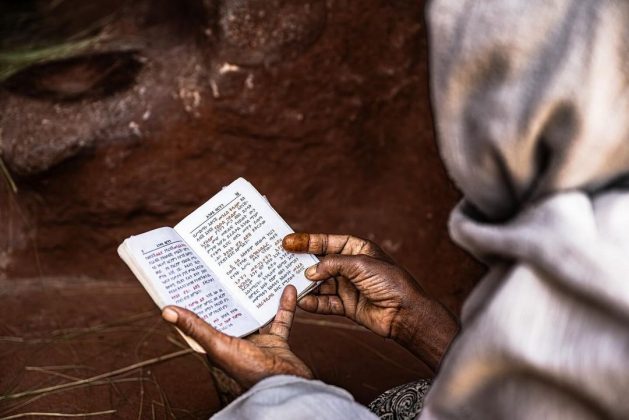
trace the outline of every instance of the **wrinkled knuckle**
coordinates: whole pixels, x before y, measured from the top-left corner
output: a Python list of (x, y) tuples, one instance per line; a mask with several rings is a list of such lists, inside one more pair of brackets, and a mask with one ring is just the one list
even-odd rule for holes
[(320, 261), (319, 265), (323, 265), (328, 264), (334, 260), (336, 256), (337, 255), (331, 254), (320, 257)]
[(333, 312), (338, 313), (343, 312), (343, 306), (341, 302), (337, 301), (332, 301), (330, 305)]
[(283, 307), (280, 308), (275, 316), (284, 319), (291, 319), (293, 318), (296, 311), (296, 308), (294, 304), (289, 306)]
[(321, 239), (320, 248), (322, 251), (323, 252), (327, 252), (328, 248), (329, 239), (328, 235), (321, 235)]
[(335, 263), (336, 259), (336, 255), (326, 255), (320, 259), (320, 261), (317, 265), (317, 272), (320, 273), (323, 271), (325, 271), (330, 267), (332, 267)]
[(291, 324), (287, 321), (283, 320), (280, 320), (276, 321), (276, 323), (279, 327), (283, 327), (289, 329), (290, 329)]
[(365, 255), (360, 255), (355, 258), (355, 263), (356, 267), (362, 269), (369, 265), (373, 259), (369, 256)]
[(290, 327), (287, 325), (277, 325), (274, 330), (274, 335), (275, 335), (283, 339), (289, 335), (290, 331)]
[(314, 311), (317, 312), (321, 309), (320, 308), (321, 299), (319, 298), (320, 299), (316, 299), (314, 303)]
[(343, 264), (343, 263), (347, 257), (342, 255), (336, 254), (332, 254), (325, 257), (328, 263), (339, 266)]
[(309, 239), (309, 248), (317, 253), (322, 253), (326, 252), (327, 246), (327, 235), (323, 234), (318, 234), (314, 235), (311, 235)]

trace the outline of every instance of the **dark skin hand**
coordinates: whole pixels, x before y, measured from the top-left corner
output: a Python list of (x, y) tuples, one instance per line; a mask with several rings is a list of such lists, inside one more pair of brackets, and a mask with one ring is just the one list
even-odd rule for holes
[(312, 372), (289, 348), (288, 339), (295, 312), (297, 296), (296, 289), (292, 286), (287, 286), (284, 290), (280, 300), (280, 305), (277, 313), (267, 332), (253, 334), (244, 339), (229, 336), (216, 330), (192, 312), (176, 306), (168, 306), (163, 309), (162, 315), (165, 320), (176, 326), (184, 333), (192, 338), (204, 348), (209, 359), (228, 374), (244, 389), (248, 389), (264, 378), (275, 375), (284, 374), (298, 376), (309, 379), (313, 378)]
[[(285, 249), (292, 252), (307, 252), (323, 256), (320, 263), (306, 270), (306, 277), (313, 281), (323, 281), (317, 293), (303, 297), (298, 305), (307, 311), (322, 314), (344, 315), (383, 337), (392, 338), (420, 358), (436, 372), (440, 361), (458, 330), (457, 320), (439, 302), (428, 297), (416, 281), (377, 246), (369, 241), (345, 235), (309, 234), (299, 233), (286, 236), (283, 243)], [(266, 333), (253, 334), (245, 339), (231, 337), (216, 330), (192, 312), (175, 306), (165, 307), (161, 316), (204, 347), (209, 359), (234, 379), (245, 390), (267, 377), (284, 373), (311, 379), (312, 372), (290, 349), (287, 342), (295, 312), (297, 296), (294, 286), (288, 286), (283, 292), (275, 319)]]
[(450, 343), (459, 330), (457, 319), (440, 303), (430, 298), (408, 272), (395, 264), (393, 260), (376, 245), (370, 241), (346, 235), (295, 233), (284, 237), (283, 246), (287, 251), (299, 253), (310, 253), (322, 256), (321, 262), (306, 270), (306, 277), (313, 281), (323, 281), (316, 292), (302, 298), (299, 303), (300, 307), (308, 312), (345, 316), (381, 336), (393, 339), (421, 359), (435, 372)]

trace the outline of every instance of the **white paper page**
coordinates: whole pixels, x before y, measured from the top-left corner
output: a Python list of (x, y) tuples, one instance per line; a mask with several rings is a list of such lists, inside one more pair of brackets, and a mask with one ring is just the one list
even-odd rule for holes
[(241, 336), (257, 329), (260, 325), (248, 312), (233, 300), (218, 280), (216, 275), (202, 262), (176, 232), (170, 228), (159, 228), (137, 236), (133, 236), (128, 239), (128, 248), (144, 273), (148, 276), (159, 300), (157, 304), (161, 308), (168, 305), (176, 305), (191, 310), (215, 328), (232, 336)]
[[(251, 314), (262, 324), (268, 322), (276, 313), (283, 288), (290, 283), (296, 287), (299, 295), (314, 284), (304, 277), (304, 270), (318, 261), (314, 256), (305, 254), (291, 254), (282, 249), (282, 238), (293, 231), (251, 184), (244, 179), (239, 178), (180, 222), (175, 229), (209, 267), (219, 274), (234, 296), (245, 305)], [(227, 279), (231, 279), (231, 285)]]

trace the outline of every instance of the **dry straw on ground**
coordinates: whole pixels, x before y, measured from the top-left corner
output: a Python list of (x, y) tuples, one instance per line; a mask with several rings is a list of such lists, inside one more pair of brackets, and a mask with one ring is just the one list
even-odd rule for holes
[[(96, 370), (88, 364), (75, 364), (40, 366), (22, 366), (22, 371), (46, 375), (54, 379), (65, 381), (52, 385), (17, 391), (0, 394), (0, 420), (25, 418), (64, 417), (94, 417), (119, 413), (116, 407), (95, 411), (76, 412), (34, 411), (17, 412), (25, 409), (34, 402), (58, 393), (83, 388), (102, 386), (116, 387), (117, 384), (136, 382), (140, 383), (139, 404), (137, 418), (156, 418), (156, 410), (161, 410), (167, 418), (191, 417), (190, 413), (184, 413), (185, 410), (171, 407), (169, 399), (153, 375), (144, 376), (144, 370), (169, 361), (196, 353), (170, 334), (160, 334), (170, 342), (176, 344), (179, 350), (143, 360), (106, 372), (84, 378), (65, 373), (74, 370)], [(88, 327), (54, 330), (42, 336), (1, 336), (0, 341), (18, 346), (46, 346), (93, 338), (95, 334), (129, 332), (138, 334), (139, 338), (135, 353), (136, 359), (140, 359), (139, 348), (145, 341), (156, 338), (149, 337), (154, 333), (157, 322), (153, 322), (153, 328), (136, 324), (156, 317), (156, 311), (150, 311), (137, 314), (107, 323)], [(159, 401), (152, 399), (149, 415), (144, 408), (144, 383), (150, 383), (157, 389)], [(205, 359), (200, 357), (203, 364), (207, 366)]]

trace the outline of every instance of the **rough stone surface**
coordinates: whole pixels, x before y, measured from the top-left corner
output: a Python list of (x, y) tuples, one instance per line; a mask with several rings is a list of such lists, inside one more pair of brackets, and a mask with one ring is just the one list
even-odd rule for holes
[(299, 55), (305, 50), (309, 48), (325, 29), (326, 16), (327, 12), (325, 1), (321, 0), (251, 0), (247, 1), (237, 0), (224, 1), (219, 10), (219, 44), (224, 58), (237, 65), (249, 65), (272, 64), (279, 61), (287, 61)]

